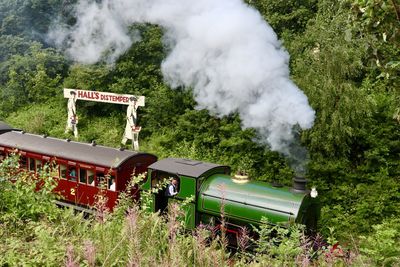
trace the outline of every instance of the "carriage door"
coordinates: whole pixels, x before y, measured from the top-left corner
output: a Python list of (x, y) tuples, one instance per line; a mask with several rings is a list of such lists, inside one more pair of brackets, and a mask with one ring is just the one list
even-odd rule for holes
[(65, 196), (68, 201), (73, 202), (77, 202), (78, 199), (77, 194), (78, 186), (79, 174), (79, 170), (75, 162), (68, 162), (68, 164), (66, 170), (66, 177), (67, 179), (65, 189)]
[(80, 204), (89, 205), (93, 205), (94, 201), (94, 196), (95, 196), (97, 192), (95, 188), (94, 173), (95, 175), (94, 167), (87, 165), (80, 164), (79, 169), (79, 176), (77, 190), (77, 200)]

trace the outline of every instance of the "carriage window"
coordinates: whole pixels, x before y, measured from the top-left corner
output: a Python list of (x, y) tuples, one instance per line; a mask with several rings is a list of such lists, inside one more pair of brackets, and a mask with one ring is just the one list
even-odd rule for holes
[(0, 161), (1, 161), (6, 158), (6, 153), (4, 151), (0, 151)]
[(109, 179), (108, 180), (108, 189), (112, 191), (116, 191), (116, 184), (115, 177), (110, 175)]
[(87, 171), (88, 183), (88, 184), (92, 186), (95, 186), (94, 173), (93, 171), (89, 170)]
[(26, 169), (27, 167), (27, 158), (25, 156), (21, 156), (20, 158), (19, 165), (20, 163), (20, 168), (22, 169)]
[(35, 171), (35, 160), (31, 158), (28, 158), (29, 164), (29, 171)]
[(77, 168), (75, 167), (69, 167), (68, 170), (69, 180), (72, 181), (77, 181), (77, 177), (78, 173), (77, 172)]
[(104, 188), (106, 186), (105, 181), (104, 173), (100, 172), (97, 172), (96, 175), (98, 184), (97, 182), (97, 186), (99, 187), (103, 187)]
[(41, 171), (42, 167), (42, 161), (40, 160), (35, 160), (36, 169), (37, 173), (39, 171)]
[(51, 177), (55, 177), (59, 178), (60, 177), (59, 173), (58, 166), (54, 160), (50, 162), (47, 162), (45, 163), (49, 165), (49, 169)]
[(60, 165), (60, 177), (64, 179), (68, 178), (66, 177), (67, 167), (64, 165)]
[(42, 162), (42, 168), (44, 169), (46, 166), (46, 172), (49, 173), (50, 173), (51, 166), (51, 162), (47, 159), (43, 159)]
[(80, 180), (79, 178), (80, 183), (85, 183), (86, 185), (87, 180), (86, 182), (86, 178), (87, 170), (86, 169), (82, 169), (81, 167), (80, 172), (80, 176), (79, 174)]

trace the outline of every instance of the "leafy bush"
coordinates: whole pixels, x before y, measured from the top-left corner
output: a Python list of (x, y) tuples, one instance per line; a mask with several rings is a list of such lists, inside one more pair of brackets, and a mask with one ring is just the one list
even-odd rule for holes
[(43, 217), (53, 221), (56, 217), (58, 212), (53, 203), (55, 196), (52, 192), (56, 185), (56, 183), (51, 175), (52, 170), (51, 166), (45, 165), (40, 173), (38, 177), (29, 172), (19, 170), (18, 155), (13, 155), (5, 159), (0, 165), (0, 180), (2, 184), (0, 194), (0, 220), (11, 227), (16, 224), (27, 221), (38, 221)]
[(370, 262), (374, 265), (379, 266), (400, 266), (400, 219), (396, 218), (383, 220), (383, 223), (372, 226), (373, 232), (368, 236), (361, 236), (361, 246), (360, 251), (364, 253), (365, 260)]

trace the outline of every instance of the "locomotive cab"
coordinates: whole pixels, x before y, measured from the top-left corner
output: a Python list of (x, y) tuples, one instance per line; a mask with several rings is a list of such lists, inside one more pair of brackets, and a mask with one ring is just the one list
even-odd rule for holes
[(181, 205), (184, 200), (185, 204), (182, 208), (185, 213), (185, 225), (187, 229), (194, 229), (199, 222), (199, 217), (196, 211), (196, 204), (198, 200), (198, 191), (203, 181), (209, 176), (216, 173), (225, 174), (230, 173), (230, 168), (227, 166), (186, 159), (172, 158), (168, 158), (155, 162), (148, 167), (148, 178), (143, 186), (143, 189), (148, 190), (156, 188), (165, 181), (176, 177), (179, 181), (178, 190), (176, 196), (168, 196), (165, 193), (166, 187), (160, 190), (152, 195), (152, 201), (151, 210), (154, 212), (163, 212), (169, 203), (177, 203)]

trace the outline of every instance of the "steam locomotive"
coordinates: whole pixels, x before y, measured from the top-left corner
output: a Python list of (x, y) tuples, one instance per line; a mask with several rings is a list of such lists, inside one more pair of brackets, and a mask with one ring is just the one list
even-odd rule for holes
[[(305, 180), (301, 178), (295, 178), (293, 188), (272, 185), (261, 181), (253, 181), (244, 176), (230, 176), (231, 170), (228, 166), (194, 160), (178, 158), (168, 158), (160, 160), (153, 154), (132, 151), (101, 146), (94, 143), (83, 143), (26, 133), (15, 129), (4, 123), (0, 122), (0, 159), (6, 157), (11, 153), (18, 151), (20, 168), (33, 172), (39, 172), (46, 163), (55, 162), (56, 170), (52, 174), (58, 182), (55, 191), (61, 195), (63, 205), (73, 205), (80, 210), (93, 206), (95, 202), (95, 196), (99, 194), (100, 190), (104, 190), (108, 200), (107, 205), (111, 210), (116, 204), (119, 193), (125, 190), (132, 176), (146, 172), (147, 174), (142, 186), (142, 190), (149, 190), (156, 187), (166, 179), (175, 178), (179, 180), (179, 186), (177, 194), (172, 197), (167, 196), (162, 190), (152, 194), (152, 211), (163, 211), (169, 203), (185, 203), (182, 207), (185, 212), (184, 223), (188, 229), (193, 229), (201, 223), (206, 224), (212, 221), (218, 223), (223, 211), (228, 231), (236, 234), (241, 226), (259, 225), (264, 216), (272, 224), (296, 222), (303, 224), (309, 229), (316, 229), (319, 212), (319, 202), (317, 196), (305, 188)], [(138, 188), (131, 197), (138, 199), (140, 192)]]

